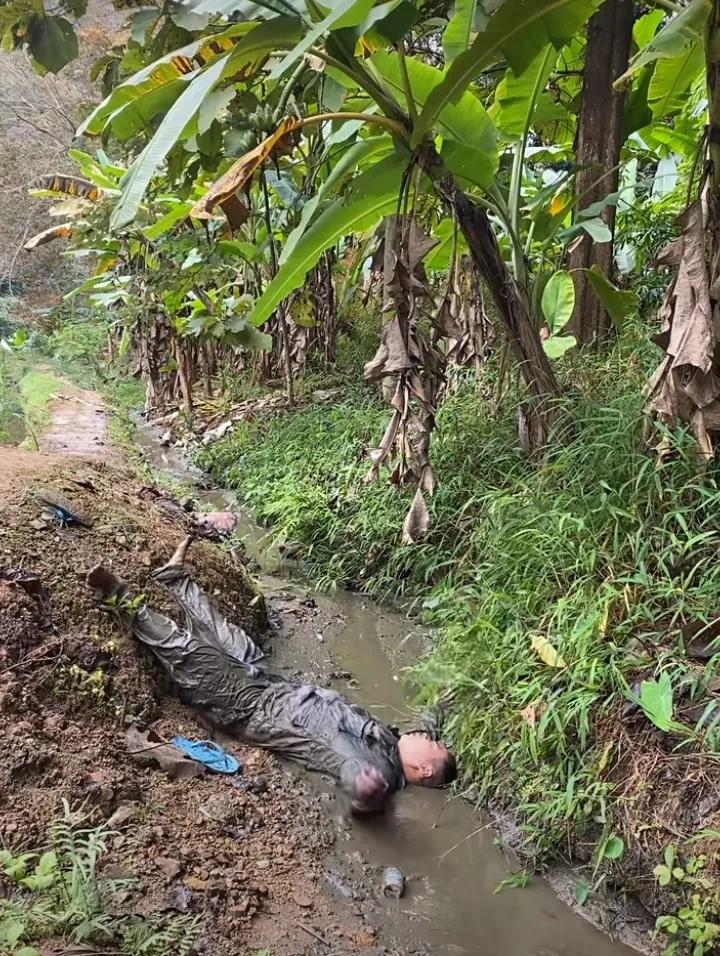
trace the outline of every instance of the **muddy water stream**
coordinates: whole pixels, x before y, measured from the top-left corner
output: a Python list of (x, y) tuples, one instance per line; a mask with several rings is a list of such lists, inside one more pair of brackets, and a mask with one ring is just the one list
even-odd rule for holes
[[(407, 893), (400, 901), (381, 899), (383, 938), (404, 953), (427, 953), (440, 956), (632, 956), (635, 951), (609, 938), (561, 902), (547, 882), (536, 878), (525, 888), (493, 892), (514, 866), (497, 846), (492, 828), (462, 799), (447, 800), (446, 793), (411, 787), (397, 798), (390, 812), (384, 816), (353, 823), (348, 830), (339, 829), (335, 856), (328, 863), (328, 891), (350, 896), (358, 865), (369, 864), (370, 884), (376, 883), (378, 869), (392, 864), (408, 875)], [(271, 666), (287, 673), (303, 672), (308, 679), (335, 676), (330, 684), (392, 724), (410, 714), (400, 675), (403, 669), (423, 647), (427, 637), (404, 616), (381, 608), (356, 593), (338, 592), (331, 595), (314, 594), (323, 631), (301, 641), (279, 637), (273, 642)], [(196, 497), (204, 508), (232, 509), (239, 515), (239, 531), (247, 553), (261, 568), (259, 579), (265, 593), (280, 612), (307, 597), (312, 582), (303, 581), (298, 570), (284, 566), (277, 552), (267, 545), (267, 536), (231, 493), (217, 489), (202, 490), (202, 474), (188, 464), (181, 450), (160, 448), (155, 432), (141, 423), (136, 437), (147, 460), (155, 469), (197, 487)], [(313, 785), (323, 788), (316, 776)]]

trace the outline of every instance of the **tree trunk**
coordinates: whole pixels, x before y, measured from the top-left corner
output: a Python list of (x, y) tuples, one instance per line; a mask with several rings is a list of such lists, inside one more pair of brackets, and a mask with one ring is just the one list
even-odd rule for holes
[(209, 398), (213, 398), (212, 379), (212, 370), (210, 354), (210, 345), (204, 342), (201, 347), (201, 353), (204, 388), (205, 396)]
[(180, 342), (176, 340), (175, 349), (175, 355), (177, 366), (178, 379), (183, 399), (184, 409), (187, 414), (192, 414), (193, 406), (192, 391), (190, 381), (188, 380), (184, 349)]
[(538, 329), (533, 322), (525, 296), (508, 270), (485, 210), (469, 200), (452, 176), (446, 176), (436, 182), (436, 190), (453, 213), (468, 244), (469, 251), (480, 274), (485, 280), (497, 306), (531, 398), (531, 404), (521, 414), (521, 430), (526, 437), (524, 443), (529, 451), (534, 452), (547, 443), (554, 414), (554, 406), (547, 400), (559, 395), (560, 389), (550, 362), (543, 348)]
[(326, 366), (330, 366), (336, 359), (337, 307), (335, 296), (333, 273), (334, 253), (331, 249), (322, 255), (317, 268), (317, 284), (315, 293), (317, 302), (318, 313), (322, 320), (322, 329), (324, 344), (324, 357)]
[[(708, 97), (710, 180), (710, 201), (715, 208), (720, 201), (720, 57), (717, 52), (720, 41), (720, 0), (714, 0), (712, 13), (710, 14), (705, 41)], [(712, 252), (717, 253), (718, 247), (714, 246)]]
[[(583, 98), (578, 124), (577, 147), (578, 171), (576, 181), (577, 212), (618, 190), (625, 93), (613, 90), (613, 82), (627, 69), (631, 44), (634, 19), (634, 0), (606, 0), (588, 23)], [(611, 335), (612, 324), (609, 316), (589, 282), (586, 270), (596, 264), (608, 278), (613, 274), (613, 241), (597, 244), (588, 234), (583, 233), (570, 254), (568, 266), (573, 274), (576, 293), (576, 304), (569, 328), (582, 346), (598, 346)], [(614, 235), (616, 206), (608, 204), (601, 215)]]

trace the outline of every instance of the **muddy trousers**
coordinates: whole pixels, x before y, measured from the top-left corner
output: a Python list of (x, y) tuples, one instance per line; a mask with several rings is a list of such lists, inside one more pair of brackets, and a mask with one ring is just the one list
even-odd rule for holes
[(259, 672), (255, 665), (264, 655), (242, 628), (228, 621), (211, 602), (205, 593), (191, 577), (184, 566), (164, 568), (155, 576), (172, 591), (183, 610), (185, 621), (182, 627), (171, 618), (143, 604), (133, 616), (131, 623), (133, 632), (140, 642), (148, 646), (177, 685), (188, 690), (206, 689), (200, 696), (213, 693), (221, 697), (228, 691), (227, 680), (230, 674), (236, 683), (239, 678), (256, 676)]

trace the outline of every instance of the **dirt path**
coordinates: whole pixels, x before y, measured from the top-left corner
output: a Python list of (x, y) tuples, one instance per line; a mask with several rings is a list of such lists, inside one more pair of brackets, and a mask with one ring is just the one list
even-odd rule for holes
[(113, 447), (108, 434), (108, 410), (101, 396), (95, 392), (79, 388), (64, 380), (62, 392), (56, 396), (51, 407), (51, 425), (38, 439), (41, 450), (58, 453), (117, 459), (117, 450)]

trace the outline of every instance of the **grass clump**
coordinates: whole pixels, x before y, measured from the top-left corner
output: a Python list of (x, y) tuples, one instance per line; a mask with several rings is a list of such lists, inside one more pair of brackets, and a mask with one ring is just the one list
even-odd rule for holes
[(115, 835), (104, 826), (89, 828), (84, 826), (81, 814), (72, 810), (64, 799), (62, 816), (50, 827), (48, 847), (35, 851), (16, 853), (0, 850), (0, 878), (10, 889), (0, 900), (0, 951), (17, 956), (41, 956), (43, 940), (60, 938), (88, 949), (117, 952), (123, 956), (189, 956), (200, 936), (200, 921), (195, 917), (178, 917), (171, 919), (158, 916), (144, 919), (116, 912), (113, 900), (114, 894), (133, 888), (138, 881), (104, 878), (100, 872), (109, 837)]
[[(322, 585), (360, 586), (374, 597), (410, 600), (440, 632), (434, 651), (412, 671), (422, 702), (452, 697), (446, 730), (481, 801), (512, 810), (522, 830), (522, 852), (537, 863), (584, 845), (598, 880), (607, 867), (633, 872), (649, 896), (657, 891), (652, 873), (669, 841), (709, 839), (708, 859), (717, 859), (718, 821), (702, 822), (693, 808), (720, 785), (716, 758), (720, 755), (717, 659), (698, 661), (687, 654), (687, 632), (714, 620), (720, 604), (717, 508), (720, 496), (716, 469), (699, 469), (695, 445), (686, 433), (672, 435), (672, 456), (658, 469), (642, 443), (643, 356), (619, 350), (603, 360), (580, 358), (572, 376), (584, 385), (566, 398), (562, 417), (573, 426), (538, 465), (527, 461), (518, 450), (513, 408), (495, 415), (484, 398), (463, 384), (443, 405), (431, 451), (439, 485), (432, 501), (432, 528), (427, 538), (415, 547), (401, 544), (401, 525), (411, 497), (382, 481), (366, 487), (367, 454), (381, 436), (388, 413), (374, 392), (360, 388), (347, 391), (339, 404), (240, 425), (232, 437), (203, 451), (202, 463), (237, 491), (282, 538), (303, 543), (306, 566)], [(673, 726), (664, 733), (651, 707), (638, 704), (640, 683), (669, 689)]]

